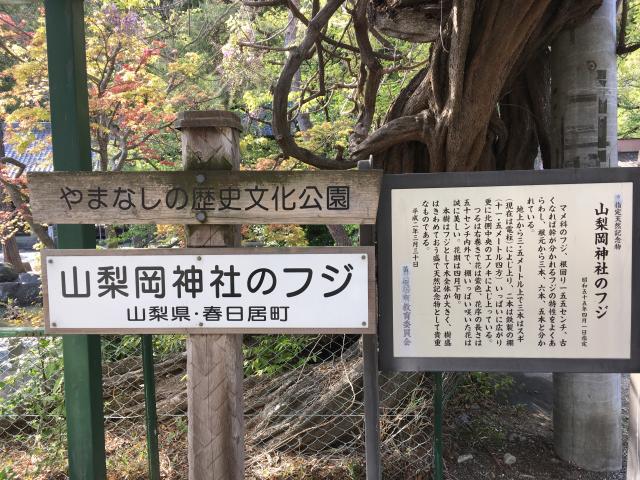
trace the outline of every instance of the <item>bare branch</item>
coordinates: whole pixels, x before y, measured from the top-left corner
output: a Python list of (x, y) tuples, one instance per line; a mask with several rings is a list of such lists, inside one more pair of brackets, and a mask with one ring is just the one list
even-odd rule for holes
[(293, 157), (317, 168), (330, 169), (347, 169), (356, 166), (354, 161), (340, 161), (323, 157), (297, 145), (291, 133), (288, 115), (288, 97), (291, 90), (293, 78), (300, 67), (303, 61), (307, 59), (311, 50), (320, 37), (322, 29), (328, 24), (330, 18), (342, 4), (345, 0), (328, 0), (325, 5), (308, 24), (306, 34), (299, 46), (291, 51), (274, 88), (273, 105), (273, 129), (275, 137), (285, 155)]
[(640, 49), (640, 42), (636, 42), (638, 43), (626, 44), (628, 45), (618, 46), (616, 49), (616, 54), (620, 55), (624, 55), (630, 53), (631, 53), (639, 49)]
[(295, 46), (283, 47), (270, 46), (262, 44), (253, 43), (247, 42), (238, 42), (237, 44), (240, 46), (252, 48), (260, 50), (275, 51), (285, 52), (290, 51), (295, 48)]
[[(335, 47), (345, 49), (358, 54), (360, 49), (352, 45), (335, 40), (327, 36), (323, 32), (319, 32), (320, 38), (323, 41)], [(288, 7), (291, 11), (305, 26), (309, 27), (310, 22), (297, 7), (292, 0), (287, 0)], [(380, 52), (376, 52), (375, 54), (378, 58), (392, 61), (397, 60), (402, 57), (395, 55), (391, 55)]]
[(287, 0), (243, 0), (242, 5), (249, 7), (253, 7), (260, 8), (258, 7), (280, 6), (287, 6)]
[(629, 6), (628, 0), (622, 0), (618, 2), (617, 23), (617, 30), (618, 36), (616, 44), (616, 55), (624, 55), (632, 52), (640, 48), (640, 42), (629, 44), (626, 43), (627, 37)]
[(380, 61), (375, 57), (371, 43), (370, 44), (368, 22), (366, 14), (367, 10), (367, 0), (358, 0), (352, 15), (356, 39), (360, 51), (361, 61), (361, 76), (360, 83), (362, 87), (363, 106), (350, 139), (350, 148), (355, 149), (357, 145), (366, 137), (371, 127), (375, 110), (377, 93), (383, 77), (383, 70)]
[(18, 171), (14, 178), (16, 178), (20, 177), (24, 171), (26, 167), (26, 165), (18, 160), (11, 157), (4, 156), (0, 158), (0, 164), (11, 164), (17, 167), (18, 167)]

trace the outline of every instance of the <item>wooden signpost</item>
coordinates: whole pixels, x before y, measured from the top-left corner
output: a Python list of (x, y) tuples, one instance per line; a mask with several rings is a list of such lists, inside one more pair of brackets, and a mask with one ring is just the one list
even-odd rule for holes
[(238, 249), (240, 241), (239, 225), (252, 223), (313, 224), (375, 224), (382, 174), (378, 171), (329, 171), (261, 172), (239, 171), (239, 118), (230, 112), (181, 112), (174, 126), (182, 131), (183, 172), (73, 172), (33, 173), (28, 176), (34, 220), (45, 223), (103, 224), (108, 223), (187, 224), (187, 249), (44, 251), (42, 265), (47, 332), (63, 333), (187, 333), (189, 479), (240, 479), (244, 477), (244, 446), (242, 333), (374, 333), (376, 324), (376, 301), (374, 251), (372, 247), (297, 249)]
[(28, 173), (28, 180), (34, 217), (37, 222), (97, 224), (106, 222), (130, 224), (147, 223), (170, 224), (190, 223), (217, 224), (277, 223), (282, 224), (342, 224), (346, 223), (375, 224), (382, 171), (214, 171), (206, 171), (202, 163), (196, 163), (193, 171), (173, 172), (80, 172)]

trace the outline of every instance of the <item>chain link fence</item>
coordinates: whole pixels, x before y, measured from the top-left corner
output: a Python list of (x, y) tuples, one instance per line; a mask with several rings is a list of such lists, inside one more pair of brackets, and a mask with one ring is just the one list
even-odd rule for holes
[[(334, 479), (365, 478), (362, 342), (359, 335), (290, 336), (286, 335), (245, 335), (244, 340), (245, 367), (246, 478), (259, 479), (301, 478)], [(61, 337), (44, 336), (42, 330), (0, 329), (0, 478), (41, 479), (66, 479), (66, 445)], [(140, 335), (102, 337), (106, 461), (110, 478), (148, 478), (141, 343)], [(433, 427), (432, 376), (418, 373), (380, 374), (380, 428), (384, 478), (425, 478), (431, 470)], [(187, 445), (186, 338), (178, 335), (153, 336), (160, 467), (163, 479), (187, 479)], [(445, 375), (445, 396), (454, 390), (456, 377)]]

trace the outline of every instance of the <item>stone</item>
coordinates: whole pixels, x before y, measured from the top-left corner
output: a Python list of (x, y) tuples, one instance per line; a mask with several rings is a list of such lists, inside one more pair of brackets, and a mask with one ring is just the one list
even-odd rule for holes
[(42, 302), (41, 289), (40, 282), (32, 283), (6, 282), (0, 284), (0, 302), (4, 303), (10, 301), (21, 307), (34, 305)]
[(516, 463), (516, 457), (509, 453), (505, 453), (503, 459), (505, 464), (508, 465), (512, 465)]
[(42, 303), (41, 286), (39, 281), (35, 283), (24, 283), (20, 284), (17, 290), (14, 295), (14, 300), (17, 305), (25, 307)]
[[(10, 299), (14, 299), (17, 291), (20, 285), (20, 282), (4, 282), (0, 284), (0, 302), (6, 303)], [(17, 279), (17, 274), (16, 277)]]
[(5, 282), (13, 282), (18, 279), (18, 275), (15, 271), (12, 265), (8, 263), (0, 263), (0, 283)]
[(40, 283), (40, 276), (36, 274), (25, 272), (19, 274), (18, 279), (19, 282), (24, 284), (35, 283)]
[(463, 463), (465, 462), (473, 459), (473, 455), (471, 454), (462, 454), (464, 455), (459, 455), (457, 459), (457, 463)]

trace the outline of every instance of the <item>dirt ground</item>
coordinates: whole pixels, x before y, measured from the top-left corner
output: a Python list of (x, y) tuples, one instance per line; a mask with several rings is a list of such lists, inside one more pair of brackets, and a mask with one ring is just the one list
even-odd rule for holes
[[(622, 383), (623, 415), (623, 443), (624, 453), (623, 468), (617, 472), (602, 473), (588, 472), (561, 460), (556, 456), (553, 449), (552, 396), (552, 374), (514, 374), (512, 388), (493, 398), (486, 399), (479, 403), (473, 403), (463, 410), (455, 408), (457, 412), (466, 411), (456, 416), (449, 416), (444, 427), (445, 443), (445, 479), (450, 480), (511, 479), (546, 480), (624, 480), (626, 476), (626, 457), (628, 414), (628, 375), (624, 375)], [(515, 457), (515, 463), (508, 466), (505, 462), (505, 453)], [(472, 459), (459, 463), (458, 458), (463, 455), (473, 455)]]

